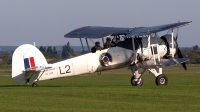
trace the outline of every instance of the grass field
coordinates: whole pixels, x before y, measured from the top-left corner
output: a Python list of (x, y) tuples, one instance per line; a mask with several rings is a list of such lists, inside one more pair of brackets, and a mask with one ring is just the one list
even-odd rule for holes
[(188, 66), (188, 70), (186, 72), (179, 66), (165, 67), (163, 73), (168, 76), (169, 81), (167, 86), (155, 86), (155, 77), (147, 72), (143, 75), (144, 81), (143, 86), (138, 87), (134, 87), (130, 85), (131, 72), (126, 68), (119, 69), (102, 72), (102, 75), (92, 74), (88, 74), (80, 76), (62, 78), (53, 80), (43, 81), (39, 82), (39, 87), (34, 88), (30, 85), (26, 85), (22, 83), (16, 83), (11, 80), (11, 68), (7, 67), (0, 67), (0, 112), (33, 112), (31, 111), (40, 112), (105, 112), (132, 112), (136, 111), (143, 112), (141, 111), (150, 112), (167, 112), (171, 111), (180, 112), (199, 112), (200, 108), (200, 66)]

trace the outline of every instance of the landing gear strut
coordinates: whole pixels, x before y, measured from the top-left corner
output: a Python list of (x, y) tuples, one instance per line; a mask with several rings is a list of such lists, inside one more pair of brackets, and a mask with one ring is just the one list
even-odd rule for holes
[(134, 70), (132, 67), (131, 71), (132, 70), (133, 75), (131, 79), (131, 82), (132, 86), (142, 86), (143, 84), (143, 78), (142, 77), (146, 70), (145, 68), (143, 71), (142, 73), (141, 71), (141, 75), (138, 71), (139, 70)]
[(162, 74), (162, 68), (159, 68), (159, 72), (156, 71), (156, 69), (148, 69), (150, 73), (151, 72), (156, 78), (155, 81), (156, 85), (167, 85), (168, 81), (168, 79), (166, 75)]
[(32, 85), (32, 87), (37, 87), (38, 85), (35, 81)]

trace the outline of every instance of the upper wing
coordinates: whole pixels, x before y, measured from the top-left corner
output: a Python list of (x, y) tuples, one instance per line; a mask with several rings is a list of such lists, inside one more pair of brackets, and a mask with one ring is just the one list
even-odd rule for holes
[(136, 36), (141, 36), (150, 34), (166, 30), (171, 29), (172, 29), (184, 26), (189, 24), (192, 22), (177, 22), (179, 23), (175, 23), (169, 24), (156, 26), (150, 27), (146, 27), (130, 28), (126, 28), (110, 27), (106, 27), (90, 26), (82, 27), (74, 30), (66, 34), (64, 37), (71, 38), (100, 38), (111, 35), (118, 35), (123, 34), (127, 36), (127, 37)]
[(82, 27), (74, 30), (70, 32), (65, 35), (64, 36), (64, 37), (71, 38), (100, 38), (111, 35), (116, 34), (124, 34), (126, 35), (130, 33), (131, 32), (129, 32), (131, 28), (122, 28), (110, 27), (106, 27), (90, 26), (85, 26), (87, 27)]
[(127, 37), (136, 36), (141, 36), (150, 34), (166, 30), (171, 29), (178, 28), (189, 24), (192, 22), (177, 22), (179, 23), (174, 23), (170, 24), (162, 25), (150, 27), (141, 27), (133, 29), (131, 33), (127, 35)]

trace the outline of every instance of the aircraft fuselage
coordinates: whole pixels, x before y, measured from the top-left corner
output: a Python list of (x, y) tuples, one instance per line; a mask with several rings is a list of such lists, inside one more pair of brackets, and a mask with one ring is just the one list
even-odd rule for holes
[[(167, 48), (166, 44), (163, 40), (159, 38), (160, 39), (153, 38), (150, 45), (148, 45), (148, 41), (147, 38), (136, 38), (135, 42), (137, 55), (136, 54), (137, 58), (134, 57), (134, 53), (132, 49), (131, 41), (124, 41), (120, 43), (115, 47), (110, 47), (112, 48), (97, 51), (94, 53), (89, 53), (82, 55), (53, 64), (49, 64), (52, 68), (47, 69), (44, 73), (40, 71), (39, 77), (40, 75), (42, 76), (38, 79), (41, 80), (52, 79), (61, 77), (78, 75), (83, 74), (90, 73), (112, 69), (129, 66), (134, 59), (141, 60), (142, 60), (144, 63), (146, 59), (147, 64), (154, 64), (152, 60), (157, 59), (164, 56), (167, 52)], [(176, 50), (177, 49), (173, 49), (169, 46), (170, 53), (171, 52), (175, 52)], [(171, 36), (166, 40), (170, 41)], [(151, 63), (148, 63), (148, 59), (149, 61)], [(145, 65), (148, 66), (152, 66), (150, 65)], [(155, 41), (160, 41), (158, 42)], [(155, 43), (160, 43), (158, 44)]]

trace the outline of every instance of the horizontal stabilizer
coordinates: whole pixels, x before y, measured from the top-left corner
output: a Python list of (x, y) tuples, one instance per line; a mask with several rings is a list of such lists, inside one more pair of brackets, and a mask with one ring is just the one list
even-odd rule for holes
[(35, 67), (33, 68), (28, 68), (23, 71), (26, 72), (36, 72), (40, 71), (51, 68), (53, 67)]

